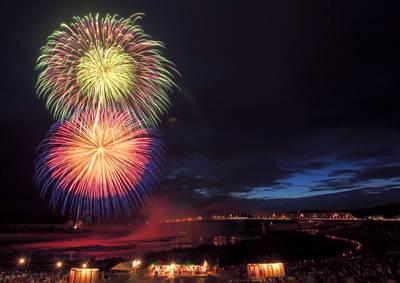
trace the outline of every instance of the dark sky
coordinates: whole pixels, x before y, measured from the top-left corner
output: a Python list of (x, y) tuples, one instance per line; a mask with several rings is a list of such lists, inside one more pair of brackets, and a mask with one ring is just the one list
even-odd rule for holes
[[(400, 11), (396, 1), (218, 1), (213, 0), (191, 1), (184, 0), (136, 1), (53, 1), (3, 1), (1, 24), (1, 101), (0, 106), (1, 128), (1, 184), (0, 213), (2, 221), (33, 221), (50, 214), (47, 201), (39, 199), (40, 189), (33, 184), (33, 172), (36, 149), (50, 127), (52, 120), (42, 101), (35, 95), (35, 61), (48, 36), (63, 22), (69, 23), (72, 16), (93, 13), (117, 13), (126, 18), (137, 11), (146, 13), (142, 25), (146, 33), (166, 44), (165, 56), (174, 62), (182, 75), (176, 80), (181, 89), (171, 95), (173, 104), (161, 127), (167, 147), (167, 162), (164, 180), (153, 197), (196, 206), (217, 201), (251, 201), (267, 208), (269, 199), (304, 197), (360, 189), (358, 193), (386, 197), (386, 192), (396, 190), (400, 184), (400, 83)], [(358, 207), (357, 194), (352, 194), (354, 207)]]

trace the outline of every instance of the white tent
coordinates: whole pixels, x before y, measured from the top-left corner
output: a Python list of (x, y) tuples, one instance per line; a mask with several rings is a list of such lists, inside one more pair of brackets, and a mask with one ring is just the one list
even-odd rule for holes
[(116, 265), (115, 266), (111, 268), (111, 270), (116, 271), (124, 271), (128, 272), (132, 270), (132, 263), (131, 261), (127, 261), (125, 262), (121, 262)]

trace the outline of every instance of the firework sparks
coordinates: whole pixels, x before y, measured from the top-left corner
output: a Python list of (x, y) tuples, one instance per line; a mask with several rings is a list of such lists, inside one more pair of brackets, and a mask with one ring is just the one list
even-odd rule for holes
[(160, 114), (166, 111), (169, 106), (169, 99), (167, 93), (174, 84), (172, 80), (173, 64), (163, 57), (160, 50), (164, 45), (160, 42), (151, 40), (136, 23), (142, 15), (135, 15), (127, 20), (117, 16), (107, 15), (103, 17), (89, 15), (83, 18), (75, 17), (70, 25), (62, 24), (60, 30), (53, 33), (48, 39), (47, 45), (42, 48), (37, 67), (40, 71), (37, 85), (38, 95), (45, 98), (47, 107), (55, 117), (62, 119), (66, 118), (78, 111), (95, 109), (99, 106), (109, 109), (121, 109), (135, 115), (147, 125), (154, 126), (158, 123)]
[(163, 152), (163, 146), (154, 131), (143, 129), (128, 113), (117, 111), (100, 111), (96, 113), (90, 112), (84, 112), (78, 115), (74, 115), (71, 119), (55, 124), (50, 131), (48, 136), (39, 148), (40, 154), (38, 160), (36, 172), (37, 179), (43, 186), (42, 194), (46, 195), (49, 191), (51, 195), (51, 204), (54, 208), (61, 207), (62, 213), (75, 212), (79, 209), (82, 215), (93, 216), (100, 218), (108, 218), (112, 215), (118, 215), (132, 212), (132, 208), (141, 206), (149, 191), (153, 187), (159, 176)]
[(120, 101), (133, 90), (133, 84), (132, 77), (134, 69), (133, 59), (119, 47), (111, 47), (107, 49), (101, 47), (97, 47), (88, 51), (86, 55), (81, 58), (77, 67), (77, 83), (81, 86), (82, 92), (91, 97), (88, 99), (95, 101), (99, 98), (105, 99), (108, 101)]

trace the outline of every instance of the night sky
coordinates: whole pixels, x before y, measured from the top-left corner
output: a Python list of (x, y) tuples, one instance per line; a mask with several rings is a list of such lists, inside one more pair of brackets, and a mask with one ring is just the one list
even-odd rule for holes
[(186, 1), (134, 1), (47, 1), (3, 1), (1, 24), (1, 94), (0, 113), (1, 121), (0, 220), (4, 222), (20, 221), (33, 222), (54, 217), (46, 200), (39, 200), (40, 189), (35, 185), (33, 179), (36, 150), (53, 122), (42, 101), (35, 95), (35, 84), (38, 74), (35, 70), (35, 61), (48, 36), (63, 22), (69, 23), (72, 16), (93, 13), (117, 13), (125, 18), (136, 12), (147, 13), (141, 23), (146, 33), (166, 44), (165, 56), (174, 62), (181, 75), (176, 79), (180, 89), (171, 94), (172, 105), (161, 126), (167, 149), (167, 160), (164, 179), (151, 199), (164, 199), (170, 203), (194, 207), (215, 202), (248, 202), (265, 209), (271, 208), (283, 210), (289, 202), (297, 208), (303, 203), (311, 205), (308, 197), (329, 194), (333, 195), (312, 198), (320, 209), (333, 207), (354, 208), (398, 201), (400, 178), (400, 8), (391, 1)]

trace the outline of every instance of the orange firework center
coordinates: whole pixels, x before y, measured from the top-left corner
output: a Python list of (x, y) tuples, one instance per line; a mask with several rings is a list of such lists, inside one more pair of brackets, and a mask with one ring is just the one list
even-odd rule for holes
[[(99, 189), (89, 191), (97, 197), (104, 197), (116, 195), (122, 195), (127, 192), (122, 188), (134, 186), (143, 175), (147, 163), (145, 158), (140, 159), (140, 151), (147, 150), (149, 145), (146, 139), (143, 139), (144, 130), (135, 131), (125, 124), (126, 121), (120, 117), (106, 116), (101, 112), (99, 116), (95, 117), (89, 115), (83, 119), (76, 118), (70, 122), (64, 123), (52, 137), (52, 144), (55, 145), (52, 149), (50, 155), (58, 157), (49, 160), (49, 166), (53, 171), (53, 177), (57, 178), (62, 176), (60, 183), (61, 187), (66, 188), (72, 188), (76, 191), (85, 194), (91, 186)], [(89, 116), (90, 123), (84, 123)]]

